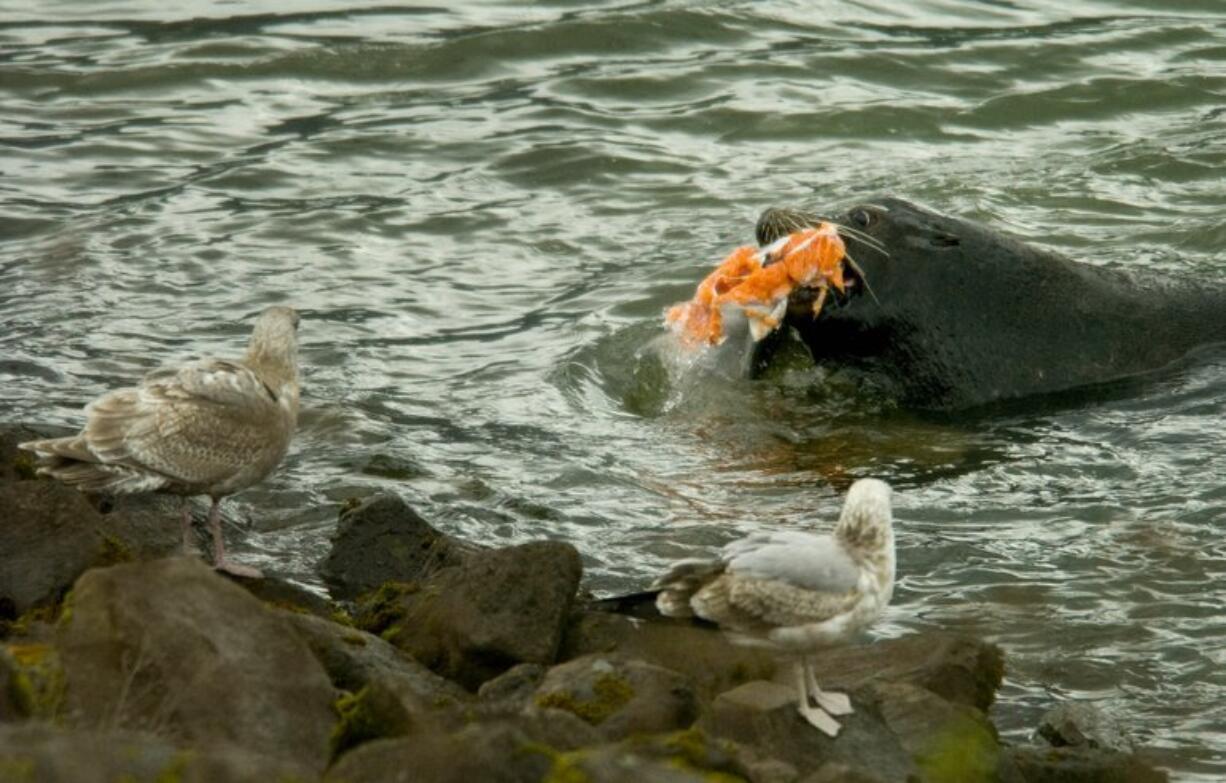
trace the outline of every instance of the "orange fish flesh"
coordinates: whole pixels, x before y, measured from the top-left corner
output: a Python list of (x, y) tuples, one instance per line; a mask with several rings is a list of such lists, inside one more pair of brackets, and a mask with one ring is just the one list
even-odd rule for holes
[(724, 340), (722, 307), (727, 304), (738, 306), (746, 313), (753, 338), (759, 340), (780, 325), (786, 310), (788, 296), (798, 287), (817, 288), (819, 293), (813, 307), (815, 317), (820, 311), (831, 286), (841, 293), (845, 291), (844, 267), (845, 245), (832, 224), (822, 223), (817, 226), (798, 230), (761, 249), (750, 246), (739, 247), (700, 283), (693, 299), (670, 308), (665, 314), (665, 321), (687, 346), (717, 345)]

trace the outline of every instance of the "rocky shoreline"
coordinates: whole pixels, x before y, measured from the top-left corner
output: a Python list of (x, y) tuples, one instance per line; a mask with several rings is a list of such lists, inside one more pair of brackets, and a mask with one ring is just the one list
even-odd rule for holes
[(31, 463), (14, 445), (46, 431), (11, 424), (0, 428), (0, 781), (142, 781), (548, 781), (552, 783), (745, 780), (757, 783), (848, 781), (1158, 781), (1167, 779), (1087, 716), (1068, 708), (1046, 725), (1036, 746), (1003, 745), (987, 714), (1006, 671), (1003, 651), (978, 639), (936, 632), (831, 650), (817, 658), (824, 686), (849, 692), (856, 710), (833, 740), (796, 715), (789, 663), (763, 650), (735, 647), (716, 631), (674, 623), (647, 622), (600, 610), (582, 593), (581, 555), (566, 542), (540, 541), (492, 550), (438, 532), (394, 495), (380, 495), (343, 507), (333, 548), (321, 567), (332, 601), (278, 579), (238, 580), (219, 575), (198, 559), (180, 556), (174, 499), (125, 497), (113, 504), (34, 477)]

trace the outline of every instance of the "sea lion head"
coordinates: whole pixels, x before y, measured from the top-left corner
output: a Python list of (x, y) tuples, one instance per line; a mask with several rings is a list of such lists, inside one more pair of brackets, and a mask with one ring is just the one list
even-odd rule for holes
[(957, 300), (959, 288), (967, 278), (967, 238), (975, 239), (976, 225), (935, 213), (899, 198), (887, 196), (869, 199), (838, 211), (826, 213), (787, 208), (771, 208), (762, 213), (756, 227), (757, 240), (764, 245), (800, 228), (827, 222), (836, 225), (847, 249), (846, 275), (851, 282), (843, 295), (830, 292), (818, 316), (812, 314), (817, 289), (796, 289), (789, 299), (788, 324), (796, 329), (816, 359), (881, 371), (906, 387), (906, 398), (918, 391), (927, 396), (942, 397), (949, 368), (940, 366), (957, 358), (946, 355), (936, 336), (952, 299)]

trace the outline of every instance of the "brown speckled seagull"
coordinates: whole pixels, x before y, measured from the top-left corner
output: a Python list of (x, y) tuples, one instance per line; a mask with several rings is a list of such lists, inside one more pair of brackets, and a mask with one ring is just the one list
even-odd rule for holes
[(876, 479), (861, 479), (850, 488), (841, 516), (830, 536), (793, 531), (754, 534), (725, 546), (718, 560), (689, 560), (681, 562), (655, 583), (657, 609), (667, 617), (697, 617), (717, 624), (737, 641), (770, 646), (798, 654), (799, 712), (807, 721), (830, 736), (836, 736), (841, 726), (832, 716), (854, 712), (846, 694), (821, 691), (817, 683), (809, 653), (842, 642), (867, 627), (882, 614), (892, 595), (895, 573), (895, 557), (890, 486)]
[(39, 473), (49, 475), (83, 491), (121, 493), (162, 492), (183, 496), (182, 523), (184, 550), (192, 553), (190, 496), (207, 494), (212, 500), (209, 516), (215, 568), (241, 576), (260, 577), (260, 571), (227, 560), (220, 522), (220, 499), (265, 479), (285, 456), (295, 429), (299, 405), (297, 330), (299, 316), (291, 307), (267, 307), (257, 318), (245, 358), (238, 361), (206, 359), (176, 368), (153, 371), (137, 387), (112, 391), (86, 406), (87, 423), (77, 436), (22, 443), (20, 447), (42, 457)]

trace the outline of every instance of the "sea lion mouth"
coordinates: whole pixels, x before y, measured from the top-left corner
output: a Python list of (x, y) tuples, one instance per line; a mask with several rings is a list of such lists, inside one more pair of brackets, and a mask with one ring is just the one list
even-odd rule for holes
[[(858, 245), (866, 245), (871, 249), (884, 251), (879, 248), (876, 241), (864, 233), (833, 218), (813, 212), (788, 208), (768, 208), (760, 216), (755, 227), (755, 237), (760, 247), (767, 247), (787, 235), (803, 229), (829, 224), (834, 226), (843, 240), (849, 244), (853, 241)], [(839, 291), (827, 288), (823, 298), (823, 287), (803, 286), (796, 288), (789, 297), (788, 308), (789, 313), (813, 312), (816, 303), (822, 298), (821, 309), (839, 309), (866, 292), (876, 300), (863, 269), (849, 253), (843, 259), (843, 273), (844, 291)], [(773, 259), (767, 259), (764, 267), (777, 262)]]

